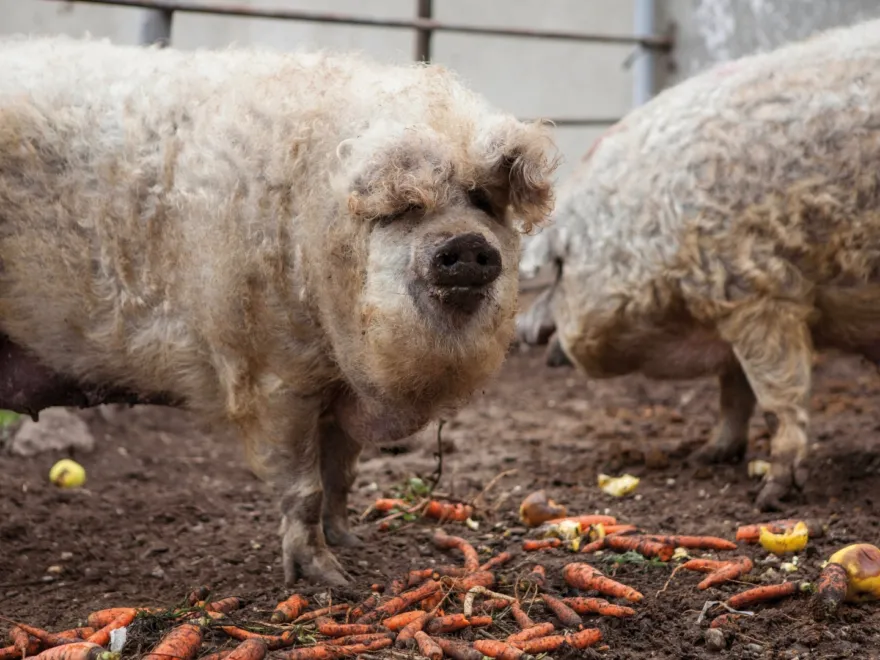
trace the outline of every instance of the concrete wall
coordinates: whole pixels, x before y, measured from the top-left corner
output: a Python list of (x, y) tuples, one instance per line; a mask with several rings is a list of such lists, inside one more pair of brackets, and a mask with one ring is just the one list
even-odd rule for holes
[[(623, 67), (633, 48), (624, 46), (514, 38), (435, 33), (432, 44), (433, 60), (456, 69), (492, 102), (525, 118), (619, 117), (631, 108), (632, 100), (632, 71)], [(334, 25), (276, 20), (261, 20), (178, 13), (173, 22), (171, 45), (182, 48), (217, 47), (233, 43), (258, 45), (287, 51), (301, 46), (358, 49), (380, 59), (406, 61), (414, 58), (415, 34), (410, 30)], [(633, 0), (434, 0), (434, 15), (438, 20), (484, 25), (573, 30), (601, 33), (629, 34), (633, 32)], [(145, 12), (141, 10), (39, 0), (0, 0), (0, 32), (62, 33), (77, 36), (87, 33), (122, 43), (137, 44)], [(416, 0), (233, 0), (229, 5), (333, 11), (378, 17), (407, 18), (416, 15)], [(557, 127), (556, 137), (565, 160), (558, 175), (564, 176), (604, 128), (600, 127)]]

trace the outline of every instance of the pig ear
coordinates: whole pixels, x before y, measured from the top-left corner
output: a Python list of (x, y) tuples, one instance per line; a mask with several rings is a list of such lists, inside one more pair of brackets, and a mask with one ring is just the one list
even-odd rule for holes
[(530, 233), (532, 229), (545, 223), (554, 206), (554, 185), (552, 177), (560, 161), (555, 153), (555, 146), (549, 131), (549, 127), (538, 122), (527, 124), (519, 122), (511, 122), (495, 131), (490, 143), (488, 157), (492, 178), (500, 188), (506, 189), (508, 203), (516, 219), (520, 221), (523, 233)]

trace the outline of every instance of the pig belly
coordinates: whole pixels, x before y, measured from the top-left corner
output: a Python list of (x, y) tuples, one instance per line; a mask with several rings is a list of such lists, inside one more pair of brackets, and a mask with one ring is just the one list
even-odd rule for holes
[(648, 378), (663, 380), (686, 380), (719, 375), (735, 364), (736, 358), (730, 345), (719, 338), (710, 331), (701, 329), (687, 333), (682, 336), (664, 336), (644, 346), (640, 372)]

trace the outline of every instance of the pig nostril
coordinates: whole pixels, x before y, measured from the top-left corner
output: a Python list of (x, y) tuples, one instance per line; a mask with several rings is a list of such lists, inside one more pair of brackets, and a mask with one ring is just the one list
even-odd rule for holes
[(447, 253), (443, 253), (440, 257), (441, 264), (447, 267), (455, 265), (459, 259), (458, 255), (454, 254)]
[(478, 254), (477, 259), (477, 263), (482, 266), (486, 266), (489, 262), (489, 258), (487, 254), (483, 252), (482, 252)]

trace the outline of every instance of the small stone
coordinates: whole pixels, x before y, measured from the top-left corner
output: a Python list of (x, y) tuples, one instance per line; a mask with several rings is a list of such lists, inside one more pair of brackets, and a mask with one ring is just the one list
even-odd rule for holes
[(62, 566), (58, 565), (50, 565), (45, 571), (50, 574), (57, 575), (61, 574), (64, 570)]
[(757, 657), (763, 654), (764, 649), (761, 645), (753, 643), (745, 645), (745, 650), (752, 655)]
[(61, 561), (67, 561), (73, 558), (73, 553), (68, 551), (65, 551), (61, 553), (60, 557)]
[(704, 632), (704, 639), (707, 650), (714, 652), (720, 652), (726, 648), (726, 639), (723, 631), (719, 629), (708, 628)]
[(165, 577), (165, 571), (160, 567), (156, 567), (150, 574), (150, 576), (159, 579), (164, 579)]

